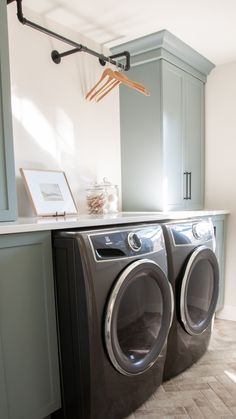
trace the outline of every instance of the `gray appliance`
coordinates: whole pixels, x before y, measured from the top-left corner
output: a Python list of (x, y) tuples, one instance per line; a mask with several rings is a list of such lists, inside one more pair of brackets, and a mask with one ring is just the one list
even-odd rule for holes
[(89, 231), (81, 231), (55, 232), (53, 241), (60, 349), (60, 359), (63, 406), (59, 417), (70, 419), (113, 419), (125, 417), (146, 401), (162, 382), (167, 338), (173, 315), (173, 298), (172, 289), (167, 278), (167, 262), (165, 244), (161, 227), (157, 225), (137, 225)]
[(186, 220), (185, 221), (171, 222), (163, 225), (163, 231), (165, 238), (168, 262), (168, 278), (172, 286), (175, 304), (175, 308), (172, 325), (168, 337), (167, 352), (164, 373), (164, 380), (167, 380), (180, 373), (189, 367), (203, 355), (207, 348), (211, 335), (212, 321), (217, 303), (219, 288), (219, 272), (218, 263), (214, 252), (215, 246), (215, 241), (213, 225), (210, 219)]

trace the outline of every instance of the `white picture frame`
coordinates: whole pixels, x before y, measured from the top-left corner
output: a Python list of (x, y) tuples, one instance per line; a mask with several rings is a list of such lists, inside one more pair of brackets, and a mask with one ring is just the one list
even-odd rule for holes
[(37, 216), (59, 216), (74, 215), (78, 213), (78, 211), (64, 171), (28, 169), (20, 168), (20, 172), (24, 181), (35, 212)]

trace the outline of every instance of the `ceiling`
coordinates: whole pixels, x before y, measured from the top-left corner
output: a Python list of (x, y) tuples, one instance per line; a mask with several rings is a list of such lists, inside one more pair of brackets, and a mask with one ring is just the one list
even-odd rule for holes
[(81, 34), (103, 45), (113, 46), (132, 39), (164, 29), (168, 30), (217, 65), (229, 62), (236, 61), (236, 0), (122, 0), (49, 0), (22, 0), (23, 10), (25, 6), (44, 16), (77, 31)]

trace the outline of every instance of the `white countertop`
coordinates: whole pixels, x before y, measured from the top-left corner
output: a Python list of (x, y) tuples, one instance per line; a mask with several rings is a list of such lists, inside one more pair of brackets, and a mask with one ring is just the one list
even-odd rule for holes
[(141, 222), (159, 221), (209, 216), (230, 214), (228, 210), (203, 210), (199, 211), (183, 211), (161, 212), (121, 212), (116, 214), (102, 215), (89, 215), (83, 214), (76, 216), (32, 218), (34, 217), (20, 218), (13, 222), (0, 222), (0, 234), (8, 234), (28, 232), (39, 231), (65, 229), (82, 228), (122, 224)]

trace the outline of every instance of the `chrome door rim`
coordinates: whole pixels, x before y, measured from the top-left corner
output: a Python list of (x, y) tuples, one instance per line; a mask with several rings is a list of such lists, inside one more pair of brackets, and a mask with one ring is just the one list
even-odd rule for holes
[[(193, 252), (190, 257), (187, 264), (181, 286), (180, 301), (180, 310), (181, 320), (183, 324), (186, 331), (191, 335), (199, 335), (203, 333), (207, 328), (211, 320), (207, 323), (205, 328), (200, 331), (195, 331), (189, 326), (189, 322), (186, 315), (186, 304), (185, 306), (186, 300), (187, 287), (189, 280), (189, 276), (191, 271), (193, 267), (194, 262), (200, 253), (201, 253), (206, 250), (210, 251), (212, 256), (213, 254), (218, 267), (218, 263), (216, 257), (214, 253), (211, 249), (206, 246), (202, 245), (202, 246), (197, 247)], [(217, 302), (217, 298), (216, 298), (214, 303), (210, 305), (206, 319), (204, 322), (210, 317), (210, 313), (212, 318), (213, 317)], [(216, 281), (218, 282), (218, 287), (219, 285), (219, 277)]]
[[(105, 321), (105, 337), (106, 347), (111, 361), (113, 365), (118, 371), (124, 375), (131, 376), (138, 375), (143, 373), (147, 371), (156, 361), (160, 355), (161, 351), (165, 345), (169, 330), (171, 326), (173, 318), (174, 306), (174, 301), (172, 288), (165, 274), (157, 263), (151, 260), (147, 259), (142, 259), (132, 263), (122, 272), (113, 289), (111, 293), (106, 312)], [(116, 357), (113, 350), (112, 341), (112, 335), (111, 331), (112, 327), (112, 321), (115, 304), (117, 297), (122, 286), (128, 276), (135, 269), (139, 266), (144, 264), (147, 265), (147, 264), (155, 266), (162, 271), (166, 279), (166, 284), (169, 288), (171, 304), (170, 302), (170, 318), (166, 333), (166, 338), (161, 349), (157, 355), (153, 360), (144, 370), (135, 372), (129, 372), (123, 368), (117, 361)]]

